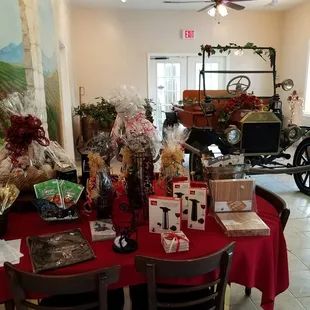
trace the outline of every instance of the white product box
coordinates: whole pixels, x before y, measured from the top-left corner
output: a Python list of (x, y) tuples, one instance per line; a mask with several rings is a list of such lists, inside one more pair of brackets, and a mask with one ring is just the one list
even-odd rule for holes
[(188, 224), (188, 228), (193, 229), (201, 230), (205, 230), (205, 224), (207, 208), (207, 189), (205, 188), (190, 188), (189, 193), (189, 205)]
[(182, 200), (182, 212), (181, 219), (183, 220), (187, 220), (188, 216), (189, 193), (190, 183), (191, 182), (175, 182), (177, 183), (173, 183), (173, 196), (176, 198), (181, 198)]
[(161, 242), (166, 253), (175, 253), (179, 252), (188, 251), (189, 249), (189, 240), (183, 232), (171, 233), (167, 232), (169, 233), (162, 233), (161, 236)]
[(99, 221), (89, 221), (91, 233), (93, 242), (97, 241), (110, 240), (115, 238), (116, 237), (116, 233), (114, 229), (113, 228), (113, 224), (109, 222), (105, 221), (101, 221), (97, 220)]
[(180, 232), (181, 228), (182, 199), (178, 198), (154, 196), (149, 197), (149, 231), (152, 233), (160, 233), (169, 231), (176, 232)]

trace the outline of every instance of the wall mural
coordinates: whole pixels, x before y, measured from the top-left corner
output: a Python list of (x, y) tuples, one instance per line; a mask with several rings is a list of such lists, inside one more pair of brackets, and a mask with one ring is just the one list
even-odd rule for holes
[[(60, 88), (57, 61), (57, 56), (58, 42), (55, 31), (55, 25), (51, 0), (1, 0), (0, 5), (0, 96), (16, 91), (22, 92), (28, 89), (34, 90), (38, 107), (38, 113), (42, 118), (45, 126), (48, 130), (49, 138), (56, 141), (61, 142), (61, 105)], [(0, 127), (0, 137), (4, 135)]]

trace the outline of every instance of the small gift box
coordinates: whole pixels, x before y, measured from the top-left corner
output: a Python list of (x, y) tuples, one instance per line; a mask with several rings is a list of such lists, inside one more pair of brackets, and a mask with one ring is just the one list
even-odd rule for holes
[(161, 242), (163, 246), (166, 253), (175, 253), (179, 252), (188, 251), (189, 249), (189, 240), (183, 232), (169, 232), (165, 233), (161, 233)]

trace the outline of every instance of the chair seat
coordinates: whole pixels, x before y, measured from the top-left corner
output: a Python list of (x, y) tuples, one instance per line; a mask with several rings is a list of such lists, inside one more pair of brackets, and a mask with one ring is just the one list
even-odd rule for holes
[[(172, 303), (186, 302), (200, 299), (211, 295), (212, 294), (210, 289), (207, 289), (195, 292), (191, 292), (179, 294), (169, 294), (169, 295), (161, 293), (157, 293), (157, 299), (158, 303), (169, 303), (174, 304)], [(132, 302), (132, 310), (148, 310), (147, 284), (141, 284), (143, 285), (134, 286), (130, 287), (130, 295)], [(214, 306), (214, 302), (212, 300), (198, 305), (187, 307), (173, 308), (175, 310), (206, 310), (210, 309)], [(158, 284), (157, 287), (160, 288), (168, 288), (172, 289), (179, 288), (185, 288), (189, 286), (182, 286), (170, 285)], [(158, 310), (167, 310), (172, 308), (166, 308), (159, 307)]]
[[(98, 302), (98, 292), (88, 292), (88, 293), (64, 295), (59, 295), (43, 298), (39, 303), (40, 306), (51, 307), (72, 307), (86, 304), (94, 302)], [(123, 289), (119, 289), (115, 290), (108, 290), (108, 310), (123, 310), (124, 304), (124, 298)], [(100, 306), (90, 309), (93, 310), (98, 310)]]

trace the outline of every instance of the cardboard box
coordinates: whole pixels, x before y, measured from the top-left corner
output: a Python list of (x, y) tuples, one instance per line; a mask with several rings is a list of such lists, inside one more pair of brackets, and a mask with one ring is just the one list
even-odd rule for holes
[(211, 183), (212, 207), (212, 210), (217, 213), (220, 212), (232, 212), (251, 211), (255, 211), (253, 207), (254, 180), (250, 179), (233, 179), (231, 180), (213, 180)]
[(113, 228), (113, 224), (109, 221), (101, 221), (97, 220), (99, 221), (89, 221), (91, 233), (93, 242), (97, 241), (101, 241), (115, 239), (116, 237), (116, 233), (114, 229)]
[(178, 232), (176, 233), (162, 233), (161, 236), (161, 242), (166, 253), (176, 253), (186, 251), (190, 250), (189, 249), (189, 240), (183, 232)]
[(173, 183), (173, 196), (176, 198), (181, 198), (182, 200), (182, 214), (181, 216), (182, 220), (187, 220), (188, 216), (189, 193), (190, 183), (191, 182), (175, 182), (177, 183)]
[(255, 212), (239, 212), (237, 213), (217, 213), (216, 216), (217, 221), (221, 226), (227, 236), (232, 237), (257, 236), (270, 236), (270, 229), (261, 219)]
[(181, 230), (181, 226), (182, 220), (181, 221), (182, 207), (182, 198), (163, 197), (155, 196), (151, 196), (149, 199), (149, 231), (152, 233), (160, 233), (170, 231), (174, 232), (178, 232)]
[(205, 223), (207, 208), (207, 189), (205, 188), (190, 188), (189, 195), (189, 205), (188, 224), (188, 228), (193, 229), (201, 230), (205, 230)]

